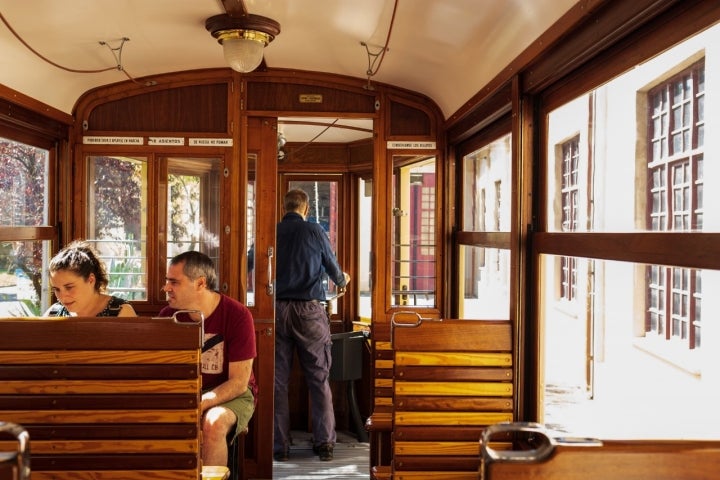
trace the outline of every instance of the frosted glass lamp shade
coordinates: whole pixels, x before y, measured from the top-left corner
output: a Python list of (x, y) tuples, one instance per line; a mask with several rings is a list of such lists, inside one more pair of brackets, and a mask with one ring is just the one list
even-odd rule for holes
[(222, 41), (222, 45), (225, 59), (229, 66), (234, 70), (243, 73), (247, 73), (253, 71), (259, 66), (263, 59), (263, 53), (265, 46), (265, 42), (257, 39), (239, 38), (227, 38)]
[[(240, 14), (236, 13), (235, 17), (225, 14), (216, 15), (207, 19), (205, 23), (206, 28), (222, 46), (225, 59), (228, 65), (234, 70), (241, 73), (249, 73), (256, 69), (263, 61), (264, 49), (280, 32), (280, 24), (274, 20), (263, 16), (246, 13)], [(242, 0), (235, 2), (242, 5)]]

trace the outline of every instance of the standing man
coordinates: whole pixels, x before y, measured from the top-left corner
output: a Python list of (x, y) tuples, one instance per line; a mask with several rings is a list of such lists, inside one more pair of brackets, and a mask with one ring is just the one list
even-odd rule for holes
[(287, 192), (284, 199), (284, 215), (277, 228), (276, 326), (275, 359), (274, 460), (285, 461), (289, 459), (290, 429), (288, 390), (294, 353), (296, 349), (310, 395), (313, 438), (313, 449), (322, 461), (332, 460), (334, 445), (336, 440), (335, 421), (329, 378), (332, 345), (328, 315), (323, 302), (327, 301), (322, 279), (325, 273), (341, 289), (345, 288), (350, 277), (340, 268), (325, 231), (319, 224), (305, 221), (309, 208), (308, 194), (298, 188)]
[[(206, 255), (196, 251), (189, 251), (180, 254), (171, 259), (163, 289), (166, 293), (169, 305), (159, 312), (159, 316), (171, 316), (178, 310), (194, 310), (202, 313), (204, 320), (204, 344), (202, 350), (202, 386), (203, 392), (201, 400), (203, 444), (202, 449), (202, 460), (204, 465), (226, 466), (228, 462), (227, 436), (231, 431), (236, 435), (247, 427), (255, 408), (256, 384), (252, 369), (253, 360), (256, 356), (254, 321), (250, 312), (245, 306), (236, 300), (217, 292), (218, 280), (213, 261)], [(187, 314), (199, 322), (200, 314)]]

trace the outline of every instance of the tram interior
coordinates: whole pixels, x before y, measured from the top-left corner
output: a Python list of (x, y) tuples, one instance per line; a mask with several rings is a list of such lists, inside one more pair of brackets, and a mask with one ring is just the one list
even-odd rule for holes
[[(242, 442), (240, 467), (233, 467), (233, 480), (273, 478), (369, 478), (373, 480), (573, 478), (708, 479), (720, 466), (720, 335), (714, 286), (720, 282), (720, 214), (715, 215), (720, 98), (720, 4), (711, 0), (520, 0), (516, 1), (436, 0), (232, 0), (0, 1), (0, 381), (0, 452), (14, 449), (15, 424), (28, 428), (31, 455), (0, 454), (0, 478), (24, 478), (27, 457), (35, 479), (97, 478), (94, 464), (110, 480), (198, 478), (203, 469), (196, 455), (201, 439), (145, 438), (157, 455), (145, 468), (133, 467), (147, 425), (126, 435), (121, 452), (103, 426), (113, 401), (102, 386), (73, 387), (91, 368), (75, 365), (74, 349), (95, 354), (125, 341), (127, 322), (108, 323), (109, 337), (84, 341), (39, 317), (54, 300), (48, 284), (47, 262), (59, 248), (76, 238), (87, 238), (99, 249), (111, 275), (108, 291), (132, 302), (144, 328), (173, 328), (150, 321), (167, 303), (162, 287), (167, 261), (175, 254), (197, 248), (216, 261), (221, 292), (245, 303), (253, 314), (258, 352), (253, 368), (261, 389), (256, 411)], [(282, 215), (282, 194), (292, 188), (306, 189), (312, 202), (308, 220), (322, 225), (351, 284), (344, 294), (327, 281), (327, 308), (337, 364), (351, 372), (331, 377), (340, 448), (333, 465), (322, 465), (313, 454), (309, 396), (297, 365), (290, 386), (296, 454), (288, 463), (272, 462), (275, 228)], [(231, 68), (212, 27), (219, 23), (272, 33), (255, 68), (243, 72)], [(89, 394), (105, 403), (89, 431), (80, 434), (82, 412), (66, 412), (68, 399)], [(189, 335), (172, 333), (172, 349), (193, 348)], [(93, 319), (69, 318), (66, 325), (93, 325)]]

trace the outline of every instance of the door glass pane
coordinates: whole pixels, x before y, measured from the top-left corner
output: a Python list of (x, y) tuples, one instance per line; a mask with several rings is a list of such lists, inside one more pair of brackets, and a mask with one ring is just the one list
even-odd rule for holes
[(369, 322), (372, 316), (371, 289), (372, 289), (371, 260), (372, 255), (371, 244), (372, 214), (372, 189), (373, 183), (371, 179), (366, 179), (359, 178), (359, 196), (358, 200), (359, 212), (359, 216), (358, 231), (360, 232), (358, 240), (358, 272), (356, 281), (358, 288), (358, 313), (361, 320)]
[(247, 195), (246, 218), (247, 223), (246, 234), (247, 258), (247, 276), (246, 305), (251, 306), (255, 305), (255, 257), (256, 253), (255, 248), (256, 222), (256, 164), (257, 154), (248, 154), (248, 181), (246, 195)]
[[(315, 181), (299, 180), (289, 181), (288, 189), (300, 188), (308, 194), (310, 203), (307, 221), (317, 223), (321, 225), (327, 234), (332, 248), (337, 257), (338, 249), (338, 226), (339, 220), (338, 216), (339, 188), (339, 183), (335, 181), (321, 180)], [(335, 284), (326, 277), (323, 282), (327, 298), (331, 300), (338, 293)], [(337, 307), (336, 302), (330, 302), (334, 314)], [(342, 264), (338, 257), (341, 268), (345, 268)]]
[(435, 157), (394, 156), (392, 227), (392, 287), (391, 306), (436, 307), (435, 221), (436, 203), (435, 189), (436, 163)]
[(94, 244), (106, 266), (109, 277), (108, 293), (130, 300), (145, 300), (147, 280), (147, 182), (147, 159), (142, 157), (108, 156), (88, 156), (87, 160), (88, 182), (88, 219), (86, 239)]
[(168, 158), (167, 235), (167, 260), (180, 253), (192, 250), (199, 251), (208, 255), (218, 267), (221, 234), (220, 217), (221, 206), (220, 202), (221, 160), (217, 158)]

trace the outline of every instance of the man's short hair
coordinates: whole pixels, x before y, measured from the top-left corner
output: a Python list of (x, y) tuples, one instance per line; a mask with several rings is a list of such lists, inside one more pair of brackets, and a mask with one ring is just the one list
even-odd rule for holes
[(301, 211), (304, 206), (308, 204), (309, 200), (309, 196), (304, 190), (298, 188), (289, 190), (285, 195), (283, 204), (285, 212), (296, 212)]
[(183, 273), (193, 281), (201, 277), (205, 277), (206, 281), (206, 285), (209, 290), (218, 291), (218, 278), (213, 261), (206, 254), (196, 251), (187, 251), (177, 255), (170, 260), (170, 265), (176, 265), (184, 262)]

